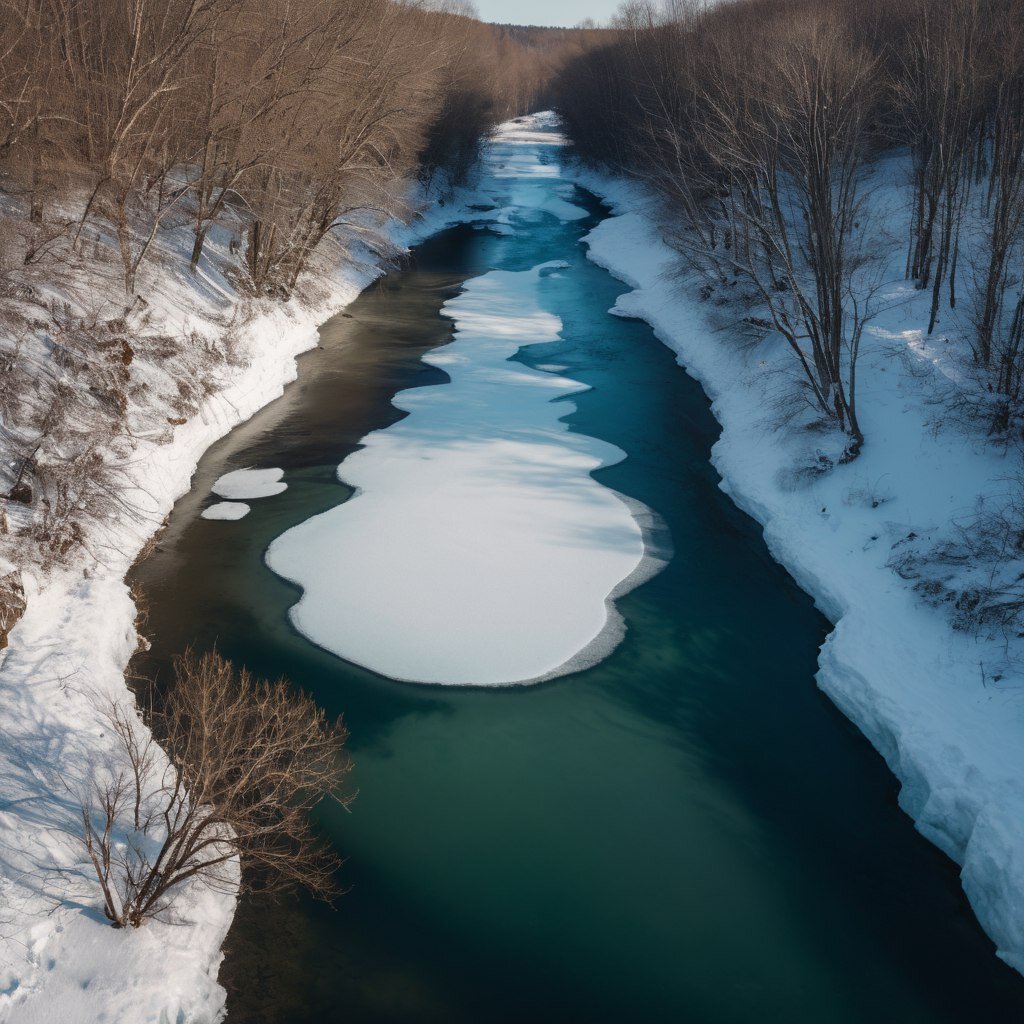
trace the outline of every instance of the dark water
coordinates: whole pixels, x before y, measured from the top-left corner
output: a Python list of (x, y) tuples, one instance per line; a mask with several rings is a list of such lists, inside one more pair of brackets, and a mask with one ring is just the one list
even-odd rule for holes
[[(212, 646), (264, 676), (287, 675), (349, 723), (359, 796), (351, 810), (323, 821), (347, 861), (341, 874), (349, 890), (335, 912), (302, 900), (274, 905), (250, 899), (239, 908), (221, 977), (229, 992), (229, 1020), (241, 1022), (696, 1022), (1008, 1022), (1024, 1020), (1024, 981), (998, 961), (961, 895), (956, 868), (918, 835), (896, 804), (896, 785), (879, 757), (814, 687), (816, 654), (829, 626), (766, 551), (758, 527), (722, 495), (708, 457), (718, 431), (702, 393), (645, 326), (606, 315), (623, 286), (587, 261), (577, 239), (604, 214), (591, 196), (576, 194), (592, 216), (568, 226), (541, 215), (529, 231), (508, 238), (461, 227), (420, 246), (412, 269), (391, 275), (322, 329), (323, 349), (303, 358), (300, 380), (277, 402), (209, 451), (158, 549), (135, 573), (150, 597), (154, 671), (187, 645)], [(398, 685), (321, 652), (291, 630), (285, 616), (296, 592), (263, 566), (262, 551), (284, 529), (348, 497), (334, 469), (366, 433), (398, 417), (388, 400), (397, 389), (445, 380), (417, 357), (450, 336), (438, 308), (463, 279), (491, 268), (523, 269), (550, 259), (568, 259), (571, 267), (543, 282), (545, 307), (563, 317), (565, 342), (526, 349), (524, 362), (568, 366), (567, 375), (592, 385), (569, 422), (576, 429), (619, 445), (630, 457), (598, 474), (603, 482), (650, 505), (666, 519), (677, 551), (667, 570), (618, 603), (630, 632), (611, 657), (588, 671), (540, 686), (496, 691)], [(198, 519), (216, 475), (244, 465), (282, 466), (289, 487), (235, 524)]]

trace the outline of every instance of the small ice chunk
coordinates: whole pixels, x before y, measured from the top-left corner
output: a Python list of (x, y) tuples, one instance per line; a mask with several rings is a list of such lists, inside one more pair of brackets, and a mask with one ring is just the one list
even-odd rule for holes
[(279, 468), (258, 469), (246, 468), (224, 474), (215, 481), (211, 491), (221, 497), (231, 499), (253, 499), (275, 495), (287, 489), (287, 484), (281, 481), (284, 471)]
[(201, 514), (202, 518), (210, 520), (238, 520), (244, 517), (250, 510), (250, 506), (242, 502), (232, 501), (226, 501), (217, 503), (206, 508)]
[(557, 197), (552, 197), (540, 205), (541, 209), (555, 217), (563, 223), (582, 219), (588, 216), (588, 211), (582, 208)]

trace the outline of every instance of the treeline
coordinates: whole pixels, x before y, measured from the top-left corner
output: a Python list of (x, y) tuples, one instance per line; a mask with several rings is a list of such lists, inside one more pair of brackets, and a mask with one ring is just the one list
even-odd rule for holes
[(0, 7), (0, 189), (20, 201), (35, 230), (23, 232), (25, 262), (38, 260), (67, 232), (77, 244), (90, 220), (112, 228), (129, 294), (162, 226), (187, 216), (192, 222), (191, 266), (199, 265), (211, 227), (228, 214), (245, 225), (240, 243), (245, 284), (256, 294), (290, 292), (324, 235), (342, 224), (358, 231), (372, 213), (391, 214), (399, 208), (398, 184), (414, 172), (444, 169), (457, 178), (467, 173), (482, 133), (495, 121), (525, 111), (539, 86), (521, 83), (529, 64), (522, 45), (455, 11), (383, 0), (7, 0)]
[(864, 164), (884, 149), (903, 146), (911, 158), (906, 276), (930, 295), (930, 333), (942, 307), (966, 306), (975, 359), (995, 430), (1020, 427), (1024, 382), (1024, 5), (1020, 0), (740, 0), (710, 7), (696, 2), (632, 0), (621, 9), (613, 38), (570, 61), (555, 83), (556, 102), (581, 156), (639, 176), (667, 199), (681, 228), (674, 243), (715, 288), (745, 282), (796, 355), (807, 391), (820, 412), (848, 434), (847, 458), (855, 455), (863, 440), (858, 420), (856, 364), (863, 327), (875, 311), (881, 254), (865, 191)]
[(492, 24), (486, 27), (495, 40), (496, 59), (495, 68), (503, 83), (502, 94), (505, 100), (502, 120), (524, 113), (547, 109), (552, 105), (553, 97), (550, 87), (559, 70), (590, 47), (597, 45), (608, 35), (607, 31), (591, 27), (565, 28)]

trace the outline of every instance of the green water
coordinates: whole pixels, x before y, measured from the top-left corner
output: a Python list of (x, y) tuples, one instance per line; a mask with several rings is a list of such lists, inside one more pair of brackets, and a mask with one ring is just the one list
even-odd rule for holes
[[(322, 822), (346, 860), (341, 879), (349, 890), (334, 911), (300, 900), (274, 905), (247, 898), (239, 909), (221, 976), (229, 991), (229, 1020), (249, 1022), (662, 1022), (1008, 1022), (1024, 1020), (1024, 980), (1000, 963), (962, 898), (955, 866), (917, 835), (896, 804), (896, 785), (879, 757), (815, 688), (816, 654), (830, 627), (767, 552), (759, 528), (720, 493), (708, 453), (718, 433), (704, 396), (645, 325), (606, 314), (624, 287), (586, 260), (578, 238), (605, 213), (592, 197), (577, 192), (589, 220), (564, 226), (546, 215), (513, 237), (455, 228), (420, 246), (413, 267), (390, 276), (322, 329), (322, 348), (301, 360), (300, 378), (283, 397), (209, 451), (157, 550), (135, 572), (150, 597), (154, 672), (188, 644), (212, 645), (262, 675), (285, 674), (347, 720), (359, 794), (350, 812)], [(618, 603), (629, 633), (611, 657), (584, 672), (539, 686), (492, 691), (401, 685), (342, 662), (296, 635), (285, 617), (297, 594), (262, 564), (266, 544), (290, 526), (348, 497), (334, 469), (368, 431), (398, 418), (388, 399), (402, 387), (443, 385), (444, 375), (419, 363), (419, 354), (451, 336), (437, 309), (465, 278), (492, 268), (523, 269), (550, 259), (567, 259), (571, 267), (543, 281), (543, 304), (564, 320), (563, 342), (529, 348), (520, 357), (531, 365), (557, 363), (593, 389), (577, 399), (570, 426), (626, 450), (627, 460), (599, 473), (601, 481), (659, 511), (671, 532), (676, 554), (666, 570)], [(198, 519), (216, 475), (246, 465), (282, 466), (289, 488), (234, 524)]]

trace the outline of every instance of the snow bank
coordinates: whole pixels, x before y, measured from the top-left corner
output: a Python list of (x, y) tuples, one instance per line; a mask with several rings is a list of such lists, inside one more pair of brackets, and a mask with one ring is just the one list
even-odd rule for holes
[[(316, 324), (355, 297), (373, 274), (351, 267), (337, 274), (324, 304), (307, 310), (295, 303), (269, 311), (248, 326), (246, 362), (191, 420), (176, 428), (169, 445), (141, 439), (130, 459), (124, 499), (139, 506), (140, 517), (128, 516), (95, 540), (104, 560), (29, 582), (27, 611), (14, 630), (0, 666), (2, 733), (0, 737), (0, 843), (3, 883), (0, 913), (0, 1018), (26, 1024), (95, 1022), (185, 1021), (200, 1024), (220, 1019), (225, 995), (216, 980), (223, 942), (234, 911), (234, 896), (193, 886), (178, 900), (175, 920), (150, 922), (142, 930), (115, 932), (102, 917), (98, 889), (76, 836), (81, 831), (79, 802), (91, 784), (93, 765), (103, 765), (117, 749), (103, 714), (112, 702), (131, 702), (123, 674), (135, 647), (135, 607), (123, 579), (137, 553), (188, 486), (197, 461), (210, 444), (275, 397), (295, 374), (294, 356), (317, 342)], [(187, 314), (168, 293), (150, 301), (159, 316), (200, 318), (194, 293)]]
[(585, 388), (571, 379), (508, 361), (522, 346), (557, 340), (561, 321), (538, 307), (537, 288), (541, 275), (558, 263), (523, 272), (494, 271), (468, 282), (463, 293), (443, 307), (456, 324), (456, 340), (423, 358), (450, 374), (451, 383), (401, 392), (393, 403), (411, 415), (392, 427), (370, 434), (338, 470), (343, 480), (359, 490), (353, 499), (290, 530), (271, 545), (266, 558), (272, 569), (303, 587), (303, 596), (291, 613), (295, 626), (313, 641), (347, 659), (393, 678), (421, 682), (492, 685), (526, 681), (553, 673), (601, 637), (609, 622), (606, 598), (641, 562), (644, 552), (641, 531), (625, 503), (589, 475), (598, 467), (619, 461), (624, 454), (614, 446), (570, 431), (562, 421), (575, 407), (552, 401)]
[(212, 492), (226, 499), (255, 499), (280, 493), (287, 489), (287, 484), (281, 481), (284, 471), (279, 468), (260, 469), (246, 468), (229, 472), (219, 477), (212, 486)]
[[(926, 294), (918, 292), (881, 315), (865, 336), (858, 378), (859, 409), (867, 442), (859, 459), (820, 475), (803, 471), (815, 461), (815, 439), (772, 422), (781, 382), (793, 375), (792, 354), (769, 337), (751, 351), (708, 325), (709, 307), (685, 290), (645, 195), (629, 183), (578, 170), (579, 183), (606, 197), (616, 214), (589, 234), (590, 257), (635, 289), (619, 298), (613, 313), (646, 319), (710, 396), (723, 432), (712, 453), (726, 493), (763, 524), (768, 546), (836, 625), (821, 652), (818, 684), (860, 728), (885, 758), (902, 785), (900, 802), (922, 833), (962, 865), (961, 881), (979, 919), (1008, 963), (1024, 972), (1024, 691), (1020, 669), (1021, 639), (991, 644), (954, 631), (941, 611), (923, 606), (913, 591), (887, 564), (893, 552), (910, 534), (942, 529), (981, 497), (1005, 492), (1009, 464), (966, 425), (942, 418), (933, 401), (942, 369), (923, 342), (928, 315)], [(884, 224), (898, 224), (906, 214), (901, 169), (877, 168), (872, 201)], [(898, 256), (889, 271), (888, 299), (908, 298)]]

